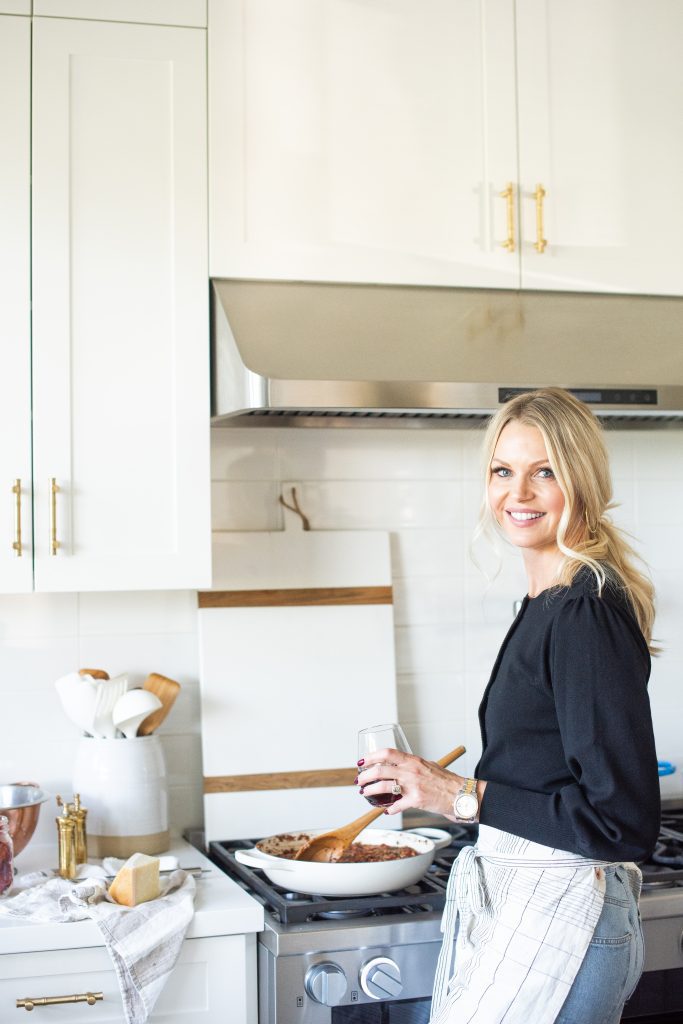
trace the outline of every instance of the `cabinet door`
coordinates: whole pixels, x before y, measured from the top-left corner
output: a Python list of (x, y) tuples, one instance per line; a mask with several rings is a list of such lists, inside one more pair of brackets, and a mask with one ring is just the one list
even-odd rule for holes
[(3, 370), (0, 374), (0, 422), (2, 429), (0, 448), (0, 592), (22, 592), (32, 590), (31, 485), (30, 270), (30, 18), (2, 16), (0, 22), (0, 350)]
[(514, 95), (514, 29), (510, 0), (394, 0), (390, 3), (361, 3), (345, 0), (209, 0), (211, 275), (516, 287), (519, 281), (518, 254), (500, 247), (506, 236), (506, 202), (499, 194), (517, 176)]
[[(205, 34), (202, 30), (36, 18), (34, 24), (33, 113), (33, 322), (35, 586), (42, 591), (199, 587), (210, 578), (208, 325), (206, 234)], [(52, 478), (59, 491), (51, 495)]]
[[(679, 49), (683, 36), (683, 6), (676, 0), (577, 0), (569, 5), (559, 0), (524, 0), (517, 8), (520, 177), (524, 226), (522, 281), (526, 288), (671, 294), (683, 294), (683, 204), (680, 198), (683, 157), (681, 113), (683, 106), (683, 67)], [(545, 187), (545, 253), (535, 251), (536, 228), (533, 192), (539, 182)]]

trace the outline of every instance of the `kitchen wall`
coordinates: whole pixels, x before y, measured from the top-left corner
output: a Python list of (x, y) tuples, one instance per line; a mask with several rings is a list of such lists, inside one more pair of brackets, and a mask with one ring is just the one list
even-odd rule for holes
[[(462, 770), (473, 770), (479, 750), (476, 710), (493, 658), (512, 615), (512, 603), (525, 593), (525, 580), (516, 552), (506, 552), (500, 575), (490, 587), (469, 559), (468, 545), (480, 498), (478, 455), (481, 433), (476, 430), (323, 430), (267, 429), (214, 430), (212, 442), (213, 530), (269, 530), (283, 527), (278, 495), (294, 486), (314, 529), (387, 530), (392, 535), (399, 714), (415, 750), (430, 758), (462, 741), (469, 749)], [(201, 764), (196, 613), (196, 594), (189, 592), (0, 596), (0, 780), (35, 779), (52, 792), (68, 792), (79, 731), (64, 718), (52, 684), (56, 677), (79, 666), (104, 667), (112, 674), (128, 670), (139, 683), (152, 670), (180, 680), (181, 696), (161, 731), (169, 772), (172, 825), (179, 830), (201, 821)], [(666, 652), (655, 662), (650, 689), (659, 755), (683, 764), (683, 590), (682, 586), (683, 430), (608, 432), (615, 484), (616, 521), (634, 535), (652, 570), (659, 596), (657, 634)], [(38, 836), (51, 840), (54, 828), (50, 804), (41, 815)], [(664, 781), (665, 792), (683, 795), (683, 771)]]

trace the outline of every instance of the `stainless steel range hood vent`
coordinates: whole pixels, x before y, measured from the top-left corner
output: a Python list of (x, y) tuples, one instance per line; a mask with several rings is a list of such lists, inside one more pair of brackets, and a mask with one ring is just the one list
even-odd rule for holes
[(515, 391), (553, 384), (571, 389), (602, 417), (617, 426), (680, 426), (683, 422), (683, 298), (623, 295), (217, 279), (212, 282), (212, 424), (223, 426), (470, 426), (480, 423)]

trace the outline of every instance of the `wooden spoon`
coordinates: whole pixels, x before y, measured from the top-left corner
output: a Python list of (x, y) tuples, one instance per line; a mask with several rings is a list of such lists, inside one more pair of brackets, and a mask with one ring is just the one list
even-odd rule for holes
[(168, 714), (175, 700), (180, 689), (180, 683), (157, 673), (151, 673), (144, 682), (143, 689), (153, 692), (161, 702), (161, 707), (144, 719), (139, 728), (137, 734), (139, 736), (149, 735), (156, 730)]
[(79, 674), (82, 676), (89, 676), (94, 679), (107, 680), (110, 678), (107, 672), (101, 669), (94, 669), (84, 668), (79, 670)]
[[(304, 844), (296, 853), (293, 859), (318, 862), (332, 862), (338, 860), (360, 832), (384, 813), (384, 808), (379, 808), (368, 813), (346, 825), (336, 829), (313, 837)], [(465, 746), (459, 746), (436, 762), (440, 767), (446, 767), (466, 752)]]

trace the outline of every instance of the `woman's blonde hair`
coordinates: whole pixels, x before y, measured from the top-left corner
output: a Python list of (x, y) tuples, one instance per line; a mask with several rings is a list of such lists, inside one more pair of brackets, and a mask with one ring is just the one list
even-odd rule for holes
[(608, 514), (612, 506), (612, 486), (608, 455), (600, 423), (587, 406), (567, 391), (559, 388), (544, 388), (520, 394), (510, 400), (494, 415), (489, 423), (484, 442), (486, 489), (476, 535), (498, 532), (498, 525), (488, 503), (488, 482), (491, 464), (500, 433), (512, 420), (537, 428), (543, 437), (550, 465), (565, 499), (565, 505), (558, 525), (557, 544), (562, 555), (557, 574), (557, 586), (568, 586), (583, 565), (595, 574), (599, 594), (607, 582), (623, 590), (652, 653), (658, 652), (651, 642), (655, 614), (653, 585), (648, 577), (636, 567), (639, 557), (628, 542), (625, 533), (615, 526)]

